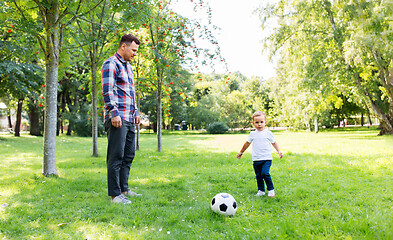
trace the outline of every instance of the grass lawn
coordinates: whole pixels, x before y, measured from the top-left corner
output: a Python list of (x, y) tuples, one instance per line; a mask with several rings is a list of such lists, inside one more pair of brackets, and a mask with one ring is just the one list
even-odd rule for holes
[[(19, 139), (7, 134), (0, 134), (0, 239), (393, 239), (393, 136), (377, 136), (378, 129), (357, 128), (348, 130), (323, 131), (318, 134), (306, 132), (273, 132), (285, 156), (280, 160), (275, 152), (271, 171), (276, 193), (276, 198), (256, 197), (257, 188), (251, 160), (251, 148), (247, 151), (241, 160), (236, 159), (236, 155), (247, 138), (247, 134), (207, 135), (203, 134), (187, 135), (168, 134), (163, 136), (163, 153), (156, 152), (156, 135), (141, 134), (140, 148), (131, 169), (130, 184), (135, 192), (142, 193), (143, 197), (131, 198), (132, 204), (128, 205), (111, 204), (107, 195), (106, 174), (106, 137), (99, 138), (99, 158), (91, 158), (91, 139), (85, 138), (61, 136), (57, 138), (57, 167), (59, 176), (47, 178), (41, 175), (43, 138), (23, 135)], [(223, 217), (210, 211), (210, 201), (218, 192), (227, 192), (234, 196), (238, 204), (237, 213), (232, 217)]]

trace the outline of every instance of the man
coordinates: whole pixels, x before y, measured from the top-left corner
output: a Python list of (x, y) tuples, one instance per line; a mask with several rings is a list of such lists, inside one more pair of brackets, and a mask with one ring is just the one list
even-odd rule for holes
[(107, 132), (108, 143), (107, 154), (107, 162), (108, 194), (111, 198), (111, 203), (119, 203), (128, 204), (132, 202), (126, 196), (141, 196), (129, 190), (128, 183), (130, 168), (135, 155), (135, 125), (140, 125), (140, 119), (136, 103), (135, 96), (134, 77), (132, 69), (129, 63), (136, 55), (140, 44), (139, 40), (131, 34), (125, 34), (121, 39), (118, 50), (115, 55), (109, 58), (104, 62), (101, 70), (102, 74), (102, 85), (103, 97), (105, 104), (105, 129)]

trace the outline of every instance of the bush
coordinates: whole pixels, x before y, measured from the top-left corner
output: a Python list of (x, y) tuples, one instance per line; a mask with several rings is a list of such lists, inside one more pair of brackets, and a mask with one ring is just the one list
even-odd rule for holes
[(211, 134), (222, 134), (228, 131), (229, 127), (224, 123), (220, 122), (215, 122), (213, 123), (207, 127), (207, 132)]
[[(86, 104), (83, 104), (77, 113), (69, 113), (68, 118), (69, 122), (69, 126), (74, 133), (78, 136), (83, 137), (91, 137), (92, 135), (92, 120), (89, 112), (90, 110), (90, 105)], [(105, 134), (104, 129), (104, 125), (102, 117), (98, 117), (98, 136), (103, 136), (101, 135)]]
[[(72, 129), (75, 133), (77, 136), (84, 137), (91, 137), (92, 135), (92, 120), (88, 118), (82, 117), (78, 118), (76, 118), (72, 120), (70, 118), (70, 122), (72, 122)], [(98, 137), (99, 137), (105, 134), (104, 131), (104, 125), (103, 121), (99, 118), (98, 119)]]

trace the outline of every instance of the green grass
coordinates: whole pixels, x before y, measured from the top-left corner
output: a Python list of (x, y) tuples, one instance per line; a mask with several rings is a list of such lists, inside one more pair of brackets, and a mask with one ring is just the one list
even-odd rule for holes
[[(164, 152), (156, 153), (156, 136), (142, 133), (140, 147), (131, 169), (130, 186), (144, 196), (132, 199), (132, 205), (110, 205), (106, 187), (106, 138), (99, 138), (99, 158), (91, 157), (91, 140), (87, 138), (61, 136), (57, 138), (57, 167), (59, 176), (47, 178), (41, 175), (42, 161), (42, 138), (25, 135), (19, 138), (4, 134), (0, 136), (0, 239), (7, 239), (393, 239), (393, 136), (377, 136), (377, 129), (356, 128), (349, 131), (323, 131), (318, 134), (303, 132), (273, 132), (284, 153), (284, 158), (280, 160), (275, 152), (271, 172), (276, 190), (276, 198), (256, 197), (256, 183), (249, 149), (241, 160), (236, 159), (236, 154), (247, 138), (247, 134), (219, 135), (196, 134), (192, 135), (168, 134), (163, 136)], [(237, 213), (232, 217), (223, 217), (210, 211), (210, 202), (213, 196), (220, 192), (227, 192), (233, 195), (238, 203)]]

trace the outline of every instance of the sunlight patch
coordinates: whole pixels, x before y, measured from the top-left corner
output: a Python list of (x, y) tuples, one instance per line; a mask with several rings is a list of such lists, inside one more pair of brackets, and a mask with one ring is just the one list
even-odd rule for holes
[(178, 173), (178, 175), (167, 177), (160, 177), (152, 179), (153, 178), (138, 178), (133, 180), (132, 182), (138, 183), (143, 185), (147, 185), (157, 181), (157, 182), (164, 183), (172, 183), (176, 181), (180, 178), (184, 177), (183, 175), (179, 175)]

